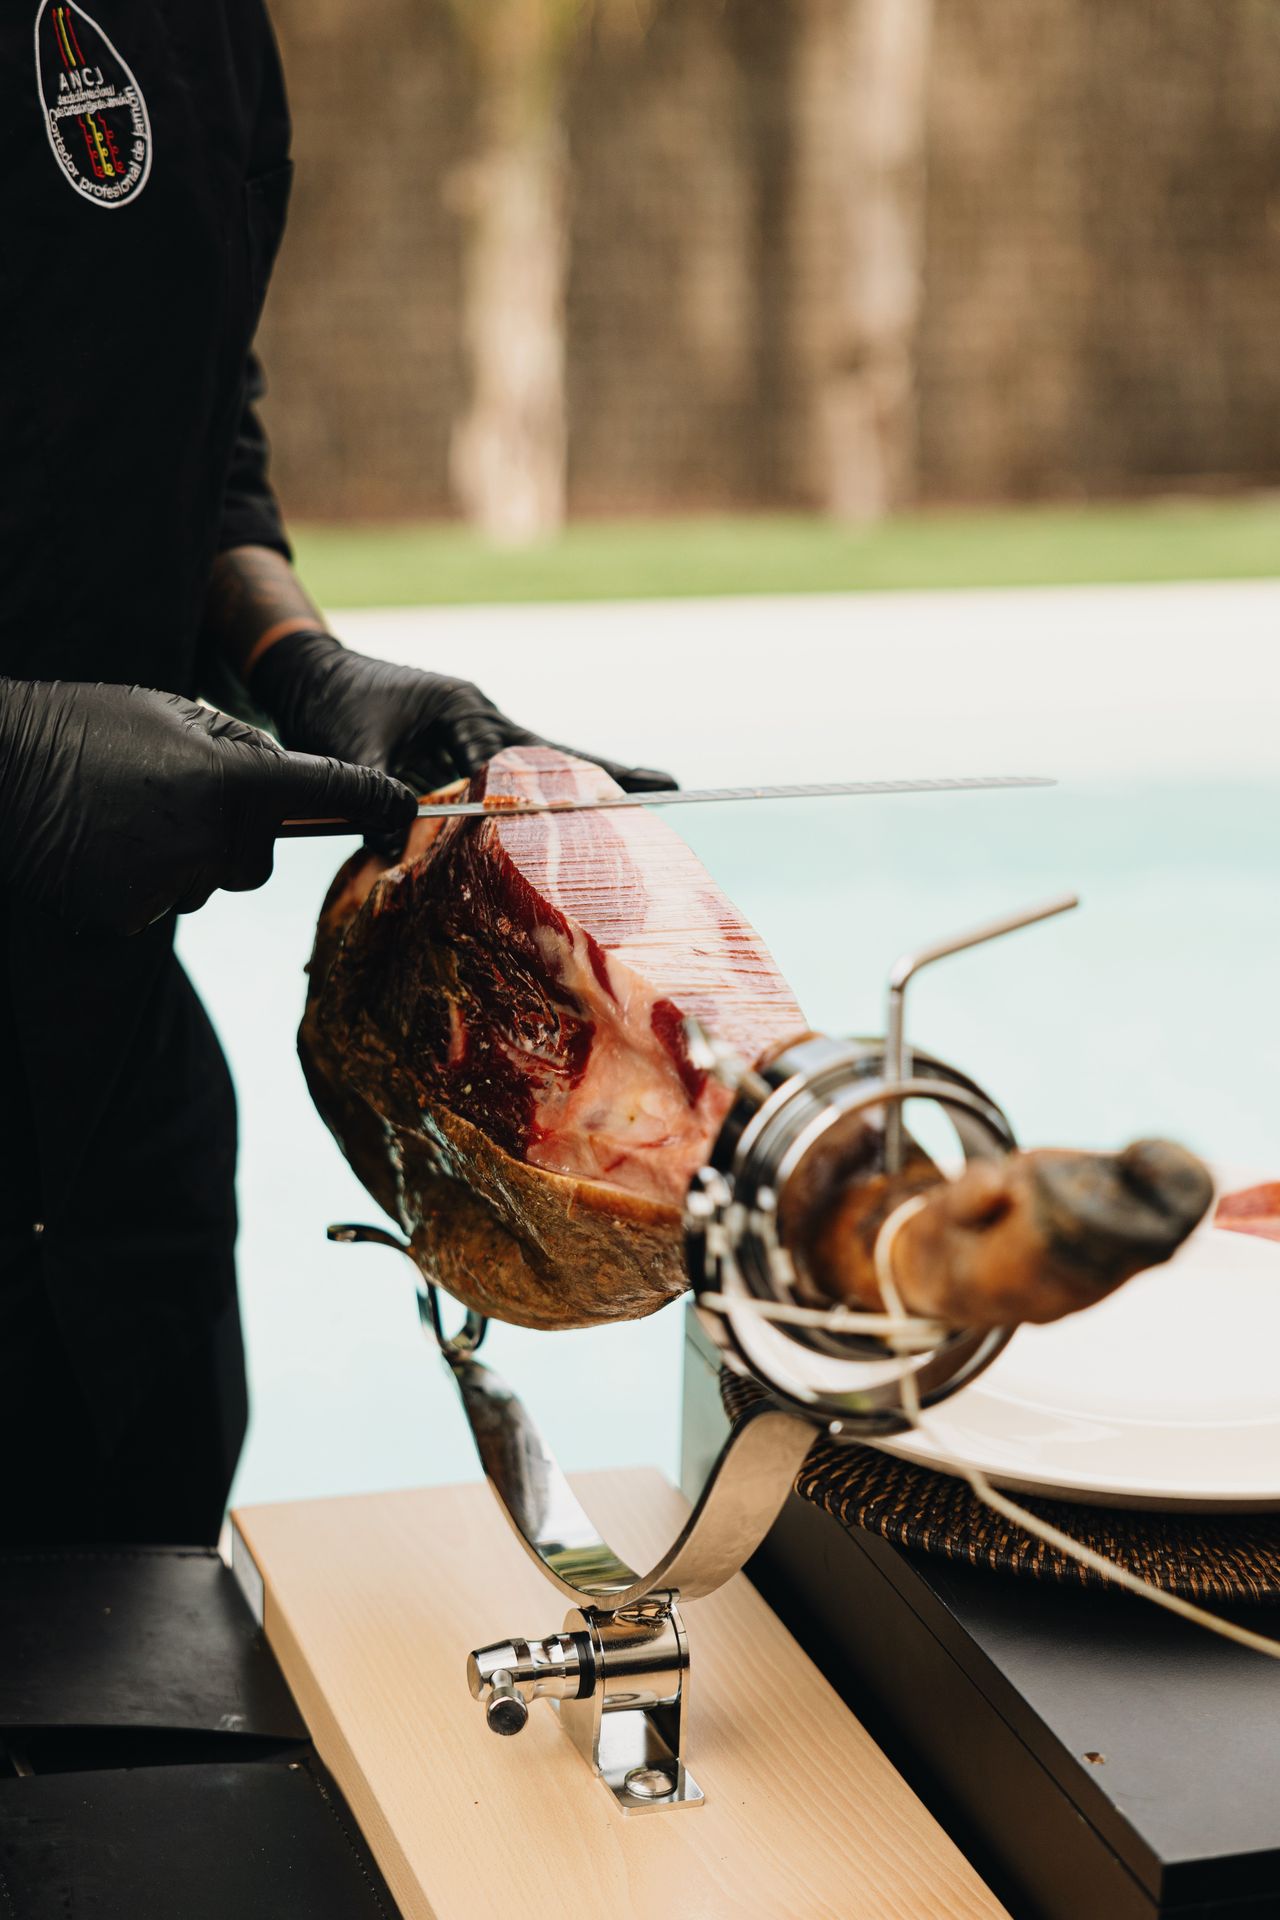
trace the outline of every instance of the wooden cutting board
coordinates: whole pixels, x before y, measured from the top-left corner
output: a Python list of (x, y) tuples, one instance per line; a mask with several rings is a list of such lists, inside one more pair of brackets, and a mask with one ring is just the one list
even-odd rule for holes
[[(262, 1578), (264, 1627), (324, 1760), (337, 1778), (407, 1920), (691, 1920), (994, 1920), (1005, 1912), (743, 1576), (685, 1610), (692, 1659), (688, 1765), (707, 1796), (703, 1807), (626, 1818), (568, 1741), (548, 1704), (538, 1702), (518, 1738), (493, 1737), (467, 1690), (464, 1668), (469, 1649), (510, 1635), (539, 1636), (559, 1628), (565, 1607), (514, 1541), (487, 1487), (474, 1485), (247, 1508), (233, 1518)], [(574, 1484), (610, 1542), (639, 1565), (655, 1558), (688, 1510), (681, 1496), (653, 1471), (583, 1475)]]

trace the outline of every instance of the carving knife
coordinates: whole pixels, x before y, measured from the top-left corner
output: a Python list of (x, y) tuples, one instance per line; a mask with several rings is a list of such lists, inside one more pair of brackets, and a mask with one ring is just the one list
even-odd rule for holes
[[(418, 808), (418, 818), (445, 819), (475, 817), (506, 818), (534, 814), (612, 810), (628, 808), (800, 798), (875, 797), (907, 793), (965, 792), (1054, 786), (1055, 779), (1033, 776), (983, 776), (946, 778), (884, 780), (697, 789), (663, 789), (582, 799), (520, 801), (504, 798), (495, 803), (482, 800), (454, 802), (422, 801)], [(285, 820), (278, 831), (281, 838), (335, 836), (360, 832), (348, 819)]]

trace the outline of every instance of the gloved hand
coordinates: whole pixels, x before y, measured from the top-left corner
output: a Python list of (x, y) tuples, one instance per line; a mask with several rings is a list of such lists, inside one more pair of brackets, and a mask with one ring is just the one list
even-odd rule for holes
[(123, 686), (0, 680), (0, 881), (78, 928), (92, 925), (131, 935), (172, 911), (194, 911), (218, 888), (246, 891), (264, 884), (272, 871), (275, 831), (285, 818), (342, 817), (373, 831), (404, 831), (414, 815), (413, 795), (379, 771), (284, 751), (257, 729), (169, 693)]
[[(471, 682), (385, 662), (344, 649), (332, 636), (308, 632), (287, 635), (268, 648), (250, 674), (249, 688), (254, 700), (273, 720), (286, 747), (334, 756), (383, 769), (422, 794), (472, 773), (506, 745), (555, 745), (513, 723)], [(626, 791), (676, 787), (669, 773), (626, 767), (586, 752), (580, 756), (601, 765)]]

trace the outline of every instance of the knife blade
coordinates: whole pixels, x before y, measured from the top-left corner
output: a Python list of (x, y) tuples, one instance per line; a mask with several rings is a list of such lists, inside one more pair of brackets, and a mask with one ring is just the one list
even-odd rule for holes
[[(481, 817), (500, 819), (538, 814), (614, 810), (628, 808), (805, 798), (876, 797), (899, 794), (961, 792), (1047, 787), (1058, 784), (1054, 778), (1022, 775), (813, 783), (695, 789), (664, 789), (580, 799), (519, 801), (504, 798), (497, 804), (485, 801), (439, 802), (424, 800), (418, 806), (418, 818), (438, 819)], [(296, 819), (283, 821), (277, 837), (288, 838), (335, 836), (361, 831), (346, 819)]]

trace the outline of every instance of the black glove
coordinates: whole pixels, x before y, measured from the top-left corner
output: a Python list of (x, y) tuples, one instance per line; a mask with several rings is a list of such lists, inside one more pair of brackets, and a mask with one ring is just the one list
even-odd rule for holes
[[(381, 661), (343, 648), (332, 636), (311, 632), (287, 635), (268, 648), (251, 674), (251, 696), (272, 718), (285, 745), (296, 750), (327, 754), (383, 769), (422, 794), (475, 771), (505, 746), (556, 745), (514, 724), (471, 682)], [(630, 791), (676, 787), (667, 773), (621, 766), (596, 754), (582, 753)]]
[(218, 888), (241, 892), (263, 885), (272, 871), (275, 832), (284, 819), (341, 817), (374, 831), (403, 831), (414, 816), (414, 796), (379, 771), (284, 751), (258, 730), (175, 695), (135, 687), (0, 680), (0, 881), (78, 927), (96, 926), (131, 935), (172, 911), (194, 911)]

